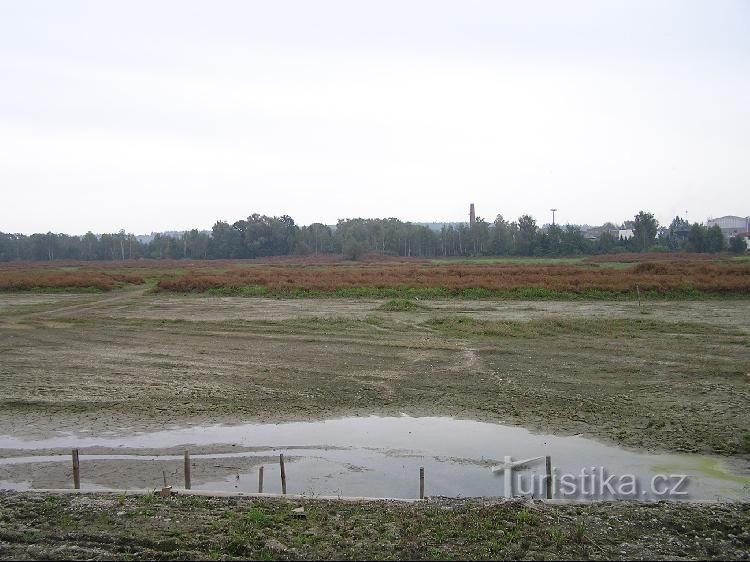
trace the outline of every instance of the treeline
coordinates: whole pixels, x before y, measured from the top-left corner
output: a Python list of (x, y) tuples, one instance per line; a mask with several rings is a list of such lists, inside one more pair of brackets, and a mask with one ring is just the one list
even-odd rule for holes
[[(668, 228), (661, 228), (651, 213), (640, 212), (634, 219), (619, 226), (608, 224), (598, 228), (596, 238), (586, 237), (580, 227), (573, 225), (550, 225), (540, 228), (531, 216), (525, 215), (514, 221), (506, 221), (500, 214), (492, 223), (478, 217), (474, 224), (446, 225), (439, 232), (425, 226), (395, 219), (341, 219), (334, 229), (320, 223), (299, 227), (290, 216), (272, 217), (256, 214), (232, 223), (217, 221), (210, 232), (191, 230), (175, 236), (157, 233), (147, 244), (123, 230), (113, 234), (75, 236), (51, 233), (29, 235), (0, 233), (0, 261), (27, 260), (124, 260), (144, 258), (165, 259), (241, 259), (291, 255), (343, 254), (347, 259), (356, 259), (368, 253), (396, 256), (431, 257), (514, 256), (570, 256), (601, 253), (671, 251), (720, 252), (728, 247), (719, 227), (707, 228), (699, 224), (689, 224), (678, 216)], [(733, 251), (745, 251), (744, 241), (732, 239)], [(618, 229), (632, 229), (632, 236), (618, 236)]]

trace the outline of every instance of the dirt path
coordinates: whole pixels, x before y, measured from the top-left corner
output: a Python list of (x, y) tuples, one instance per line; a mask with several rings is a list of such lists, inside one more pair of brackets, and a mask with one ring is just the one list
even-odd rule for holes
[[(134, 301), (138, 297), (143, 296), (147, 289), (143, 286), (130, 286), (115, 292), (81, 296), (77, 295), (63, 295), (67, 297), (78, 297), (76, 304), (59, 304), (53, 299), (46, 299), (48, 306), (41, 310), (16, 312), (12, 316), (15, 321), (19, 321), (37, 318), (53, 317), (61, 315), (69, 316), (73, 313), (99, 311), (115, 304)], [(13, 303), (13, 295), (4, 295), (6, 303)], [(37, 303), (24, 294), (24, 300), (29, 308), (28, 300), (31, 300), (32, 306)]]

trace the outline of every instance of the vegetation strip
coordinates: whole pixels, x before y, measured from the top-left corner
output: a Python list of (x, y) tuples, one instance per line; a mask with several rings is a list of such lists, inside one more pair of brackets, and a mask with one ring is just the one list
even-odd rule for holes
[(141, 261), (101, 264), (70, 262), (62, 264), (15, 263), (0, 265), (0, 291), (110, 291), (128, 284), (147, 284), (154, 292), (202, 293), (218, 296), (232, 295), (252, 297), (310, 298), (323, 297), (409, 299), (513, 299), (536, 300), (585, 299), (591, 300), (644, 299), (696, 299), (710, 297), (750, 297), (750, 263), (741, 260), (713, 259), (668, 259), (631, 263), (616, 262), (588, 263), (543, 262), (539, 263), (493, 262), (430, 263), (418, 260), (413, 261), (362, 263), (341, 262), (327, 263), (267, 263), (248, 261), (193, 262), (189, 261)]
[(534, 502), (479, 499), (453, 500), (434, 498), (425, 503), (374, 501), (361, 502), (181, 496), (165, 499), (153, 494), (138, 496), (109, 494), (68, 496), (8, 492), (0, 494), (0, 558), (38, 559), (85, 558), (125, 559), (417, 559), (578, 559), (601, 558), (740, 559), (750, 547), (750, 506), (744, 504), (611, 503), (584, 505), (559, 505)]

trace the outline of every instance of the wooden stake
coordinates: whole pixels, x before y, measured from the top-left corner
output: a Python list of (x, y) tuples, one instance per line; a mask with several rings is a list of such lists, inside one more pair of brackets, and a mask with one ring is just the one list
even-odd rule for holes
[(166, 471), (164, 470), (162, 471), (163, 475), (163, 481), (164, 485), (160, 492), (160, 497), (166, 498), (170, 498), (172, 495), (172, 486), (168, 486), (167, 484)]
[(553, 488), (551, 459), (550, 455), (545, 457), (546, 471), (546, 499), (552, 499), (552, 492)]
[(73, 474), (74, 484), (74, 489), (80, 489), (80, 476), (79, 453), (79, 449), (73, 449), (72, 452)]
[(420, 467), (419, 472), (419, 480), (420, 478), (419, 487), (419, 494), (420, 499), (424, 499), (424, 467)]
[(185, 489), (191, 489), (191, 469), (190, 454), (188, 450), (185, 450), (184, 455), (184, 469)]
[(264, 467), (260, 465), (258, 476), (258, 493), (263, 493), (263, 487), (264, 471)]
[(284, 458), (283, 454), (280, 454), (280, 470), (281, 476), (282, 494), (286, 494), (287, 493), (286, 482), (286, 476), (285, 469)]

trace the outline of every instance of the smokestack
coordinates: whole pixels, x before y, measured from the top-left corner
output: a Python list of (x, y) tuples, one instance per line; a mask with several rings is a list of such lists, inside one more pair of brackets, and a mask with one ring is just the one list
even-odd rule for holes
[(470, 211), (469, 215), (470, 219), (470, 226), (473, 226), (475, 223), (475, 208), (473, 203), (471, 203), (470, 206)]

